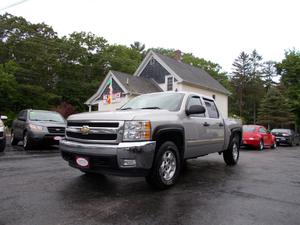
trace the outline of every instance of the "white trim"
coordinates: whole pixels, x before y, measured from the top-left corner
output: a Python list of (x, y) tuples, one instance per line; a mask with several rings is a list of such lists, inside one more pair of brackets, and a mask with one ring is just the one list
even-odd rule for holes
[[(174, 91), (174, 89), (175, 79), (173, 75), (166, 75), (165, 78), (165, 83), (166, 91)], [(170, 78), (172, 78), (172, 90), (168, 90), (168, 78), (172, 77)]]
[(144, 59), (136, 71), (135, 70), (134, 76), (140, 76), (141, 73), (145, 68), (148, 64), (152, 57), (163, 67), (171, 74), (168, 75), (173, 75), (177, 80), (179, 82), (183, 81), (181, 77), (176, 74), (157, 54), (156, 55), (154, 51), (150, 50), (149, 52)]
[(129, 92), (120, 82), (113, 73), (113, 71), (109, 71), (105, 78), (102, 82), (100, 86), (94, 95), (87, 100), (84, 104), (89, 105), (94, 105), (96, 104), (95, 100), (99, 97), (101, 96), (107, 85), (107, 82), (111, 76), (114, 80), (121, 88), (125, 93), (126, 95)]

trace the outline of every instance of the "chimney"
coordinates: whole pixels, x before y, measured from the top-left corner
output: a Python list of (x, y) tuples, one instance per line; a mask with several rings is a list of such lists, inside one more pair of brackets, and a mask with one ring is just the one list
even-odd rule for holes
[(175, 53), (175, 57), (174, 55), (175, 60), (179, 61), (179, 63), (182, 59), (182, 55), (180, 50), (177, 50), (173, 53)]

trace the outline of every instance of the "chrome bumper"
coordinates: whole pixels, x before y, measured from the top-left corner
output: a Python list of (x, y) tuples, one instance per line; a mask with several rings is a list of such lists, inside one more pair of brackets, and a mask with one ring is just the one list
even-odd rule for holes
[[(119, 168), (126, 168), (147, 169), (151, 169), (155, 151), (156, 143), (155, 141), (133, 142), (123, 142), (115, 145), (111, 144), (93, 144), (76, 142), (64, 139), (60, 141), (60, 149), (62, 153), (64, 152), (81, 155), (82, 156), (87, 156), (91, 158), (94, 156), (107, 157), (116, 156)], [(126, 160), (135, 160), (135, 165), (127, 165), (123, 162)]]

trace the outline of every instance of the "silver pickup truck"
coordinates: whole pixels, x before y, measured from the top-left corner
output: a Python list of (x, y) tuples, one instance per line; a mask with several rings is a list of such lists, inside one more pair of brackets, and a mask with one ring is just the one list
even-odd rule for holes
[(60, 143), (61, 156), (72, 166), (86, 173), (94, 173), (133, 176), (144, 176), (149, 184), (159, 189), (163, 189), (173, 185), (176, 181), (185, 160), (198, 157), (217, 152), (223, 155), (225, 163), (231, 166), (237, 164), (239, 157), (239, 150), (242, 134), (242, 128), (241, 124), (222, 118), (213, 99), (209, 97), (193, 93), (181, 92), (161, 92), (138, 96), (130, 101), (117, 111), (111, 112), (96, 112), (76, 114), (69, 117), (67, 121), (66, 136)]

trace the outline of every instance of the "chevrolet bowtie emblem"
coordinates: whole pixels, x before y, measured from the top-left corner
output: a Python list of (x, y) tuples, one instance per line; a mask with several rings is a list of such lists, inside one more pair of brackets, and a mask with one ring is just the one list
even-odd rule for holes
[(80, 128), (80, 132), (84, 135), (88, 135), (90, 131), (90, 127), (86, 125), (85, 125)]

